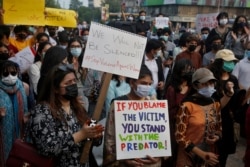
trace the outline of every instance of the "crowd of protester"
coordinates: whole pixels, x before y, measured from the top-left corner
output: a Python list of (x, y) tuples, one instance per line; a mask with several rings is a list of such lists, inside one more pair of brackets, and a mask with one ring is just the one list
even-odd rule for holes
[[(105, 72), (81, 67), (91, 25), (84, 21), (76, 29), (48, 26), (41, 27), (20, 25), (13, 26), (0, 24), (0, 166), (4, 167), (15, 139), (22, 138), (27, 128), (29, 138), (36, 147), (39, 153), (56, 159), (56, 166), (61, 167), (76, 166), (80, 167), (87, 166), (93, 167), (98, 166), (165, 167), (201, 166), (205, 165), (226, 167), (228, 155), (235, 153), (239, 138), (235, 135), (235, 123), (240, 124), (240, 136), (247, 139), (245, 161), (245, 167), (250, 165), (250, 118), (249, 114), (250, 90), (250, 28), (246, 16), (242, 15), (237, 16), (232, 26), (228, 25), (229, 19), (227, 12), (220, 12), (217, 17), (218, 26), (211, 29), (203, 27), (200, 32), (192, 33), (183, 28), (179, 32), (179, 38), (174, 40), (171, 22), (164, 28), (156, 28), (154, 19), (151, 23), (146, 20), (146, 11), (140, 11), (137, 21), (133, 15), (124, 16), (125, 21), (129, 21), (129, 27), (123, 28), (147, 38), (147, 42), (138, 79), (131, 79), (124, 76), (113, 75), (110, 83), (100, 119), (106, 119), (106, 127), (99, 124), (92, 128), (86, 123), (93, 116), (102, 84), (105, 76)], [(113, 100), (161, 100), (168, 99), (168, 106), (172, 156), (168, 157), (154, 157), (148, 156), (142, 159), (116, 160), (115, 142), (114, 107)], [(90, 160), (88, 165), (80, 163), (80, 158), (85, 141), (93, 137), (97, 146), (103, 142), (103, 164), (97, 164), (95, 156), (90, 151)], [(7, 60), (26, 47), (31, 47), (35, 52), (34, 62), (27, 71), (21, 72), (18, 63)], [(110, 24), (119, 28), (125, 24), (116, 25)], [(165, 17), (162, 13), (155, 17)]]

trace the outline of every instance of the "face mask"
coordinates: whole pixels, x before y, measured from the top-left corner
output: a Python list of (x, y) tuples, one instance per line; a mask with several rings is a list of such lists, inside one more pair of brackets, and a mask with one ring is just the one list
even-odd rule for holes
[(160, 57), (162, 52), (160, 49), (159, 51), (156, 51), (158, 52), (154, 55), (155, 59), (156, 57)]
[(249, 60), (250, 58), (250, 50), (246, 50), (245, 53), (245, 58), (246, 56)]
[(88, 40), (88, 35), (84, 35), (86, 36), (83, 36), (83, 40), (86, 41)]
[(60, 45), (58, 46), (64, 49), (68, 48), (67, 47), (66, 45)]
[(163, 35), (159, 37), (162, 38), (166, 43), (168, 40), (168, 36)]
[(146, 18), (145, 16), (140, 16), (140, 20), (144, 21)]
[(226, 25), (228, 23), (228, 19), (220, 19), (219, 21), (220, 25)]
[(208, 36), (208, 34), (202, 34), (202, 40), (206, 40)]
[(27, 36), (25, 35), (27, 34), (24, 34), (20, 33), (22, 34), (17, 34), (17, 37), (22, 40), (25, 40)]
[(62, 95), (65, 99), (70, 100), (76, 98), (78, 95), (78, 91), (77, 84), (71, 84), (73, 85), (69, 85), (65, 87), (65, 89), (66, 93), (63, 95)]
[(17, 75), (14, 76), (10, 74), (6, 77), (2, 77), (2, 81), (5, 85), (9, 85), (9, 86), (17, 84), (16, 83), (18, 78)]
[(214, 87), (208, 86), (209, 87), (205, 87), (198, 90), (198, 93), (203, 96), (207, 97), (211, 97), (216, 90), (215, 91)]
[(227, 72), (231, 72), (234, 68), (235, 67), (235, 63), (232, 61), (224, 61), (223, 64), (223, 70)]
[(149, 85), (137, 85), (137, 89), (135, 90), (134, 91), (136, 95), (140, 97), (144, 97), (148, 96), (151, 89), (151, 86)]
[(237, 27), (240, 28), (244, 28), (246, 25), (246, 23), (242, 22), (238, 23), (237, 22)]
[(133, 21), (133, 17), (128, 17), (129, 22), (130, 21)]
[(196, 45), (189, 45), (188, 49), (191, 53), (192, 52), (196, 49)]
[(41, 54), (42, 58), (43, 59), (44, 59), (46, 52), (42, 52)]
[(34, 34), (35, 34), (36, 30), (34, 27), (29, 27), (29, 31)]
[(212, 44), (212, 49), (216, 51), (220, 50), (221, 48), (221, 44)]
[(9, 58), (9, 54), (7, 53), (1, 53), (0, 56), (0, 60), (7, 60)]
[(74, 57), (79, 57), (82, 51), (82, 48), (72, 48), (71, 47), (70, 52)]
[(87, 26), (86, 24), (82, 24), (84, 25), (82, 26), (84, 29), (88, 27)]

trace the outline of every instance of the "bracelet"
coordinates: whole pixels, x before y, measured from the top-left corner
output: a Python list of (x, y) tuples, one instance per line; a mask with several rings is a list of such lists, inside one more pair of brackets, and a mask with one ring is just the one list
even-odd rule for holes
[(185, 149), (186, 152), (188, 153), (192, 151), (192, 149), (196, 146), (192, 143), (190, 143)]

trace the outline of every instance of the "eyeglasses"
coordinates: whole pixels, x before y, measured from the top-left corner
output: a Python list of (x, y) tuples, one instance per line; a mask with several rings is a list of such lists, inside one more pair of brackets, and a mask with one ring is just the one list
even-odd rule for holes
[(63, 71), (67, 72), (65, 71), (70, 71), (74, 72), (75, 71), (74, 68), (73, 64), (65, 64), (63, 63), (59, 65), (58, 68), (59, 70)]
[(5, 77), (9, 76), (9, 74), (13, 76), (16, 76), (17, 74), (17, 72), (15, 71), (10, 71), (12, 72), (7, 71), (5, 73), (4, 71), (2, 75)]

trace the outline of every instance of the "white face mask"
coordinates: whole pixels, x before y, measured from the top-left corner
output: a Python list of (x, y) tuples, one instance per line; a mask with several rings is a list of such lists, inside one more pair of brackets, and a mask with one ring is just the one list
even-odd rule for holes
[(133, 17), (129, 16), (131, 17), (128, 17), (129, 22), (130, 21), (133, 21)]
[(206, 87), (205, 87), (198, 90), (198, 93), (206, 97), (211, 97), (216, 90), (215, 91), (214, 87), (210, 86)]
[(71, 56), (78, 57), (81, 55), (82, 49), (83, 48), (72, 48), (71, 47), (70, 52), (70, 53), (73, 55)]
[(88, 39), (88, 35), (84, 35), (83, 38), (84, 41), (87, 41)]
[(151, 89), (151, 86), (149, 85), (137, 85), (137, 89), (136, 90), (134, 89), (135, 94), (140, 97), (147, 97), (148, 96)]
[(146, 16), (140, 16), (140, 20), (144, 21), (146, 18)]
[(219, 21), (220, 25), (226, 25), (228, 23), (228, 19), (220, 19)]
[(2, 75), (2, 82), (6, 85), (15, 85), (17, 81), (18, 78), (17, 75), (14, 76), (10, 74), (6, 77), (3, 77)]
[(154, 56), (155, 57), (160, 57), (162, 53), (162, 51), (160, 50), (158, 51), (157, 52)]
[(208, 36), (208, 34), (202, 34), (202, 40), (206, 40)]

